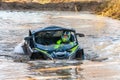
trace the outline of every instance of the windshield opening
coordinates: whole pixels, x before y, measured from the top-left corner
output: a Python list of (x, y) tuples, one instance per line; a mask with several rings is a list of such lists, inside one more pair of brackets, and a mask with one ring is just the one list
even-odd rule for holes
[[(34, 37), (35, 37), (35, 42), (42, 45), (51, 45), (56, 44), (58, 40), (61, 40), (62, 36), (65, 31), (46, 31), (44, 32), (40, 32), (36, 33)], [(72, 42), (76, 40), (74, 34), (74, 32), (70, 31), (66, 31), (70, 33), (70, 36), (69, 41)]]

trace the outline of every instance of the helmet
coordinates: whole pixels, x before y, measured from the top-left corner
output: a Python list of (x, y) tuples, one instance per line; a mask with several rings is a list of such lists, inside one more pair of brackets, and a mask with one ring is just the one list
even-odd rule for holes
[(62, 41), (65, 42), (69, 41), (70, 37), (70, 32), (66, 31), (65, 31), (62, 36)]

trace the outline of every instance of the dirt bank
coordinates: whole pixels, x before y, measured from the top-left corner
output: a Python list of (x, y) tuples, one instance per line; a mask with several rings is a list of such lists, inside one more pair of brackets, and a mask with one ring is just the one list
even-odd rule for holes
[(30, 3), (24, 3), (12, 2), (6, 3), (8, 2), (1, 2), (0, 5), (0, 9), (3, 10), (14, 10), (12, 9), (21, 10), (51, 10), (66, 11), (94, 11), (97, 7), (103, 3), (103, 2), (92, 1), (89, 1), (85, 2), (76, 2), (62, 3), (49, 3), (45, 4), (33, 3), (34, 2)]

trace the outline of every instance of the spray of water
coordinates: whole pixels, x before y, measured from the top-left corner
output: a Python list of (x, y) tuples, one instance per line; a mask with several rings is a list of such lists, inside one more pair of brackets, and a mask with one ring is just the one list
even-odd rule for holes
[(24, 54), (24, 52), (22, 47), (24, 43), (24, 41), (23, 41), (17, 45), (14, 49), (14, 53), (19, 54)]

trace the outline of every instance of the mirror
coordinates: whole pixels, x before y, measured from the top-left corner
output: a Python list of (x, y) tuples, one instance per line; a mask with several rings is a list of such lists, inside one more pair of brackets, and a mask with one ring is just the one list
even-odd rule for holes
[(80, 37), (84, 37), (86, 35), (79, 33), (74, 34)]
[(31, 39), (32, 37), (30, 35), (29, 37), (25, 37), (24, 40), (28, 40), (27, 41)]

